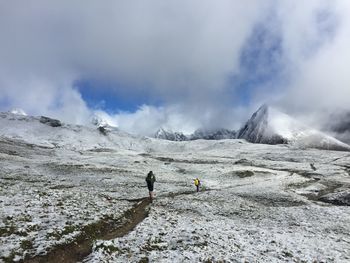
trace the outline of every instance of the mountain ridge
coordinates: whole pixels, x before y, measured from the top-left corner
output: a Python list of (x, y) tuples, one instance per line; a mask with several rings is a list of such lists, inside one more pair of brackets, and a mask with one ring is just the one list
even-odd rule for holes
[(246, 140), (253, 143), (278, 144), (287, 144), (303, 148), (314, 148), (332, 150), (341, 150), (350, 151), (350, 146), (347, 144), (342, 142), (327, 134), (312, 128), (296, 120), (290, 116), (275, 109), (265, 104), (258, 109), (238, 132), (237, 138)]
[(187, 135), (186, 135), (181, 132), (175, 132), (168, 129), (161, 128), (155, 133), (154, 138), (167, 140), (174, 141), (184, 141), (201, 140), (199, 139), (208, 140), (216, 140), (231, 139), (235, 139), (236, 137), (236, 132), (232, 130), (227, 129), (223, 129), (207, 130), (199, 129), (194, 132), (194, 133)]
[[(350, 146), (325, 133), (311, 128), (294, 119), (290, 116), (275, 109), (267, 105), (262, 105), (237, 132), (228, 129), (204, 130), (198, 130), (188, 136), (180, 132), (174, 132), (168, 129), (162, 128), (153, 136), (157, 139), (162, 139), (172, 141), (218, 140), (229, 139), (243, 139), (251, 143), (272, 144), (287, 144), (292, 147), (303, 148), (314, 148), (330, 150), (350, 151)], [(103, 147), (108, 147), (108, 145), (122, 145), (126, 148), (141, 148), (137, 144), (142, 143), (152, 138), (139, 136), (135, 136), (100, 122), (89, 126), (66, 124), (58, 120), (42, 116), (36, 117), (8, 112), (1, 112), (0, 117), (1, 124), (0, 131), (0, 136), (9, 136), (15, 138), (23, 138), (31, 142), (52, 147), (59, 146), (70, 148), (91, 148), (103, 145)], [(134, 142), (134, 138), (141, 139)], [(99, 137), (103, 134), (103, 138)]]

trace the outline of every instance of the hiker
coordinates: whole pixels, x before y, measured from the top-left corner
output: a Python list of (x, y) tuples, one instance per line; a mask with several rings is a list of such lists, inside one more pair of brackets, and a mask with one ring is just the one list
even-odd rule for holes
[(200, 181), (197, 177), (195, 180), (194, 178), (194, 183), (196, 187), (197, 192), (199, 192), (200, 182)]
[(153, 202), (153, 197), (154, 183), (156, 180), (155, 176), (151, 170), (147, 175), (146, 179), (147, 185), (149, 192), (150, 203), (151, 202)]

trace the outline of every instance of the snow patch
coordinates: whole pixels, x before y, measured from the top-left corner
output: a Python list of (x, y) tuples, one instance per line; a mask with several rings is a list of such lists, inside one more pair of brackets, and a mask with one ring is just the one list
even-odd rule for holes
[(9, 112), (13, 114), (25, 116), (27, 116), (26, 112), (22, 109), (18, 108), (15, 108), (9, 111)]

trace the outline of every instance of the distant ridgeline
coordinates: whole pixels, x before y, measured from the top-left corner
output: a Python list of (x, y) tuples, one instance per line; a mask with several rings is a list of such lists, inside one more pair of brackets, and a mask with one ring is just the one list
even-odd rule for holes
[[(184, 135), (183, 133), (170, 131), (163, 128), (159, 129), (153, 137), (166, 140), (173, 141), (212, 140), (235, 139), (243, 139), (251, 143), (272, 144), (285, 144), (292, 147), (301, 148), (314, 148), (332, 150), (350, 151), (350, 146), (343, 142), (328, 134), (312, 128), (296, 120), (290, 116), (264, 104), (259, 108), (243, 126), (237, 131), (226, 129), (220, 129), (208, 131), (204, 130), (198, 130), (190, 135)], [(76, 140), (78, 133), (84, 131), (79, 137), (80, 147), (87, 145), (91, 145), (93, 140), (97, 145), (101, 139), (106, 146), (111, 143), (122, 143), (120, 140), (115, 142), (115, 138), (122, 136), (124, 138), (139, 138), (139, 136), (133, 136), (120, 130), (101, 118), (92, 118), (90, 126), (85, 126), (65, 124), (59, 120), (41, 116), (39, 117), (27, 116), (24, 111), (16, 109), (11, 112), (4, 112), (0, 113), (0, 135), (18, 136), (17, 138), (25, 138), (37, 142), (45, 141), (47, 145), (56, 145), (58, 141), (63, 145), (70, 145), (67, 141), (67, 136), (69, 135)], [(330, 134), (342, 135), (346, 138), (350, 138), (350, 127), (347, 126), (350, 122), (332, 123)], [(125, 140), (124, 144), (128, 144), (128, 140)], [(104, 136), (103, 140), (98, 134)], [(29, 136), (31, 131), (33, 136)], [(51, 127), (48, 129), (43, 127)], [(98, 133), (96, 136), (96, 129)]]
[(231, 130), (225, 129), (220, 129), (213, 131), (196, 130), (193, 134), (189, 135), (184, 135), (183, 133), (179, 132), (175, 132), (162, 128), (158, 130), (154, 136), (155, 138), (168, 140), (173, 141), (186, 141), (202, 139), (207, 140), (214, 140), (231, 139), (235, 139), (236, 137), (236, 132)]
[(333, 137), (322, 132), (309, 127), (292, 118), (292, 117), (264, 104), (260, 107), (242, 127), (237, 131), (225, 129), (219, 129), (212, 131), (197, 130), (192, 135), (185, 135), (180, 132), (175, 132), (162, 128), (158, 130), (154, 136), (155, 138), (173, 141), (186, 141), (202, 139), (207, 140), (238, 139), (244, 139), (249, 142), (253, 143), (272, 144), (286, 144), (295, 146), (301, 148), (315, 148), (331, 150), (341, 150), (350, 151), (350, 146), (349, 145), (336, 139)]

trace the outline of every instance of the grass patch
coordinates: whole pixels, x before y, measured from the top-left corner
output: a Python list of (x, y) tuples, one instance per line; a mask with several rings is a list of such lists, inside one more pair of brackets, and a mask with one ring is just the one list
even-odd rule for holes
[(100, 244), (95, 247), (95, 251), (100, 250), (102, 250), (107, 253), (110, 254), (118, 252), (118, 253), (122, 252), (119, 248), (113, 245), (107, 245), (103, 243)]
[(139, 262), (140, 263), (148, 263), (149, 262), (149, 258), (148, 257), (144, 257), (140, 259)]
[(15, 256), (17, 255), (15, 251), (14, 250), (8, 255), (10, 256), (5, 257), (1, 257), (1, 259), (2, 259), (4, 263), (13, 263), (14, 261)]
[(20, 247), (24, 250), (28, 250), (33, 248), (33, 242), (30, 240), (25, 240), (21, 241)]
[(240, 178), (252, 177), (254, 174), (254, 172), (249, 170), (244, 170), (246, 171), (238, 171), (237, 170), (236, 175)]
[(15, 226), (11, 224), (11, 225), (6, 226), (4, 227), (0, 227), (0, 237), (6, 237), (16, 233), (17, 232), (17, 228)]
[(63, 230), (56, 230), (47, 234), (46, 236), (49, 237), (51, 237), (57, 240), (59, 240), (66, 235), (70, 234), (78, 230), (78, 227), (74, 225), (66, 225)]

